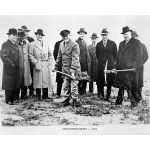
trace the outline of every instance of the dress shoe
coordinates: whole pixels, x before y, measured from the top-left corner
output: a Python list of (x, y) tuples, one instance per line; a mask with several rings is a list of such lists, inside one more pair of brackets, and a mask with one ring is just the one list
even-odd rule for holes
[(70, 104), (69, 101), (70, 98), (69, 97), (63, 101), (62, 104), (64, 106), (68, 106)]
[(81, 107), (82, 106), (81, 102), (76, 100), (77, 99), (73, 99), (73, 107)]

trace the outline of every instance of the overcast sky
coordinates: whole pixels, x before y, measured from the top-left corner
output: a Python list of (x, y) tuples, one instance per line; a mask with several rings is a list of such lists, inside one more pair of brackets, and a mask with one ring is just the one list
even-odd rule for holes
[(60, 37), (59, 32), (64, 29), (69, 29), (71, 32), (73, 41), (74, 39), (75, 41), (78, 37), (77, 30), (78, 32), (79, 28), (84, 27), (88, 33), (86, 36), (86, 40), (89, 45), (91, 41), (90, 37), (93, 32), (97, 33), (99, 37), (98, 41), (102, 40), (101, 39), (100, 33), (102, 29), (103, 28), (107, 28), (110, 33), (109, 36), (110, 39), (115, 41), (118, 47), (119, 42), (123, 40), (123, 38), (121, 34), (120, 34), (122, 31), (122, 27), (127, 26), (128, 26), (132, 29), (137, 31), (140, 36), (139, 37), (143, 43), (144, 42), (147, 46), (148, 47), (150, 47), (150, 16), (102, 16), (98, 15), (100, 16), (0, 16), (0, 44), (5, 41), (7, 40), (7, 35), (8, 29), (13, 27), (19, 29), (22, 25), (26, 25), (29, 29), (31, 29), (30, 35), (35, 38), (34, 32), (39, 28), (43, 29), (46, 36), (45, 35), (45, 39), (49, 44), (52, 51), (53, 49), (54, 43), (61, 38)]

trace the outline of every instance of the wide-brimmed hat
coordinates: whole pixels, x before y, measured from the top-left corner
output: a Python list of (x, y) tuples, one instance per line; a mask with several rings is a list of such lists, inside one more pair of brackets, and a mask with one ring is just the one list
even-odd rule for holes
[(36, 33), (35, 31), (35, 35), (40, 34), (38, 35), (46, 36), (43, 34), (43, 30), (42, 29), (38, 29)]
[(70, 34), (70, 31), (68, 30), (62, 30), (60, 33), (60, 35), (64, 37), (69, 35), (67, 34)]
[(9, 35), (14, 34), (12, 35), (17, 35), (17, 29), (13, 28), (10, 28), (7, 34)]
[(26, 32), (27, 32), (31, 31), (27, 28), (27, 26), (24, 25), (20, 28)]
[(138, 37), (139, 36), (136, 31), (132, 31), (132, 37)]
[(18, 36), (23, 37), (25, 37), (26, 36), (24, 31), (20, 29), (18, 29)]
[(103, 28), (101, 32), (101, 35), (107, 35), (109, 33), (107, 29), (108, 28)]
[(120, 34), (123, 34), (127, 32), (132, 32), (131, 28), (130, 30), (128, 26), (126, 26), (122, 28), (122, 33)]
[(79, 28), (81, 29), (77, 32), (78, 34), (83, 33), (87, 34), (87, 33), (84, 28)]
[(95, 33), (93, 33), (91, 37), (89, 38), (94, 39), (98, 38), (97, 34)]

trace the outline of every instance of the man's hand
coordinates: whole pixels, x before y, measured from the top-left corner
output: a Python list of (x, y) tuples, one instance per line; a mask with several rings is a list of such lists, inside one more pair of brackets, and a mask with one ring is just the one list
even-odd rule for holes
[(56, 69), (52, 69), (52, 72), (55, 72)]
[(71, 76), (75, 78), (75, 74), (71, 72)]
[(115, 73), (116, 75), (117, 72), (115, 68), (114, 70), (113, 68), (112, 73)]
[(135, 72), (136, 72), (136, 68), (132, 68), (132, 71)]

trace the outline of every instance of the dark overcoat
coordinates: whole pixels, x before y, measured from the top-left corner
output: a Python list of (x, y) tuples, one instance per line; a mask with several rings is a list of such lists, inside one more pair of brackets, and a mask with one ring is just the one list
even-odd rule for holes
[[(117, 55), (117, 47), (114, 41), (112, 41), (108, 39), (106, 47), (104, 47), (102, 39), (101, 41), (97, 43), (96, 50), (96, 55), (98, 60), (97, 75), (97, 83), (101, 86), (105, 86), (105, 82), (104, 71), (106, 64), (107, 61), (107, 70), (112, 70), (114, 67)], [(114, 74), (110, 73), (108, 74), (107, 74), (106, 78), (107, 82), (107, 86), (111, 86), (113, 84), (114, 78)]]
[(118, 54), (116, 64), (116, 69), (122, 70), (125, 69), (130, 69), (135, 68), (138, 70), (135, 72), (131, 71), (127, 72), (121, 72), (116, 74), (115, 83), (114, 85), (117, 87), (123, 86), (124, 88), (128, 87), (136, 90), (136, 89), (138, 85), (138, 76), (139, 72), (138, 71), (141, 64), (142, 57), (142, 53), (141, 44), (139, 40), (133, 38), (132, 37), (126, 45), (125, 44), (125, 40), (120, 43), (119, 46)]
[(148, 57), (148, 52), (146, 47), (145, 44), (141, 43), (142, 51), (142, 63), (140, 67), (139, 68), (139, 73), (138, 82), (138, 86), (139, 88), (143, 87), (143, 83), (144, 73), (144, 64), (148, 59), (149, 55)]
[(88, 47), (87, 43), (83, 40), (82, 41), (79, 37), (76, 41), (78, 43), (80, 51), (80, 57), (79, 55), (81, 70), (81, 72), (83, 72), (87, 71), (88, 75), (91, 76), (91, 61), (88, 49)]
[(91, 78), (90, 76), (91, 80), (91, 81), (96, 82), (97, 80), (97, 65), (98, 63), (96, 55), (96, 47), (92, 46), (94, 45), (92, 44), (88, 46), (88, 48), (91, 60)]
[[(63, 40), (59, 40), (61, 41), (57, 41), (55, 44), (53, 54), (55, 61), (56, 61), (58, 54), (58, 52), (60, 44)], [(60, 73), (56, 73), (56, 82), (58, 82), (62, 83), (63, 81), (62, 75)], [(61, 68), (58, 68), (59, 71), (62, 71), (62, 66), (59, 67)]]
[(9, 40), (6, 41), (6, 42), (2, 44), (2, 46), (0, 54), (1, 58), (3, 62), (3, 67), (2, 84), (2, 89), (4, 90), (8, 90), (19, 89), (22, 85), (22, 77), (24, 76), (21, 76), (21, 70), (19, 54), (19, 50), (16, 44), (14, 44)]

